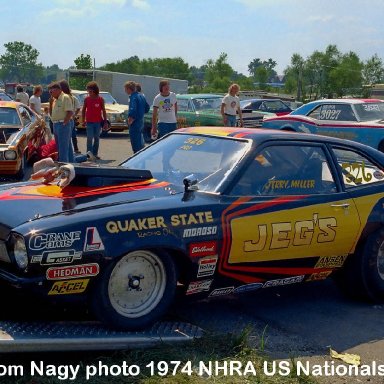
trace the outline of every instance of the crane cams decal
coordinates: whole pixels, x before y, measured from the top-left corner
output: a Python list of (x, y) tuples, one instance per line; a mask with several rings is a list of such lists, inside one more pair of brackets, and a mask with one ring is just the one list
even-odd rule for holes
[(72, 247), (74, 243), (80, 241), (81, 235), (81, 231), (73, 231), (71, 232), (47, 233), (41, 233), (32, 235), (29, 241), (29, 248), (34, 251), (39, 250), (51, 249), (70, 248)]
[(191, 282), (188, 287), (186, 294), (187, 295), (194, 294), (209, 290), (213, 280), (205, 280), (203, 281), (199, 281)]
[(77, 280), (61, 281), (55, 282), (48, 293), (48, 295), (61, 295), (74, 294), (83, 293), (86, 289), (88, 285), (90, 279), (79, 279)]

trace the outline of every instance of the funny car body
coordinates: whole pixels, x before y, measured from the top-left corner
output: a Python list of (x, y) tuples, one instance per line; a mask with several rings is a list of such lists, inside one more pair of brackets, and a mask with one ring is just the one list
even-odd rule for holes
[(322, 279), (334, 274), (347, 292), (377, 301), (384, 300), (384, 154), (365, 145), (323, 136), (266, 130), (214, 127), (196, 127), (177, 130), (152, 144), (117, 167), (75, 166), (76, 176), (68, 186), (61, 188), (54, 182), (31, 181), (0, 186), (0, 280), (6, 284), (55, 301), (85, 300), (99, 320), (112, 327), (131, 330), (145, 327), (160, 318), (171, 304), (177, 291), (191, 298), (214, 297)]
[(305, 104), (287, 115), (274, 117), (266, 117), (261, 124), (263, 128), (287, 130), (298, 132), (311, 133), (318, 134), (356, 141), (370, 146), (384, 152), (384, 101), (377, 99), (322, 99)]

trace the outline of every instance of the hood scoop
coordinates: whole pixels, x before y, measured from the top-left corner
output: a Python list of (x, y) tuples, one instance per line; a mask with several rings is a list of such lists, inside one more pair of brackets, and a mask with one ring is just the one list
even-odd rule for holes
[(153, 178), (151, 171), (147, 170), (134, 169), (130, 169), (122, 167), (113, 167), (74, 165), (75, 173), (75, 177), (70, 184), (72, 186), (97, 187), (111, 186), (124, 183), (144, 181)]

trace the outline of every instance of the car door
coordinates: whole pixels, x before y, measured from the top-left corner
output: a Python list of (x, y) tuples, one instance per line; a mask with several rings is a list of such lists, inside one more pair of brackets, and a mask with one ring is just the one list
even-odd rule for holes
[(239, 197), (236, 205), (226, 211), (222, 220), (224, 224), (224, 253), (220, 266), (222, 274), (237, 278), (245, 282), (252, 282), (284, 276), (306, 275), (313, 272), (316, 265), (321, 259), (340, 256), (342, 261), (353, 251), (360, 229), (359, 215), (353, 200), (348, 193), (342, 191), (335, 167), (325, 146), (308, 143), (291, 144), (275, 143), (258, 151), (243, 173), (236, 182), (230, 194)]

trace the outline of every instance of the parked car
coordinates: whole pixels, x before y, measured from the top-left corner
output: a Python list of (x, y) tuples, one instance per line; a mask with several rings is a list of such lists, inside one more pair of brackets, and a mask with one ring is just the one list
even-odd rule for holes
[(0, 101), (0, 175), (12, 175), (22, 179), (28, 157), (28, 135), (30, 131), (39, 126), (45, 126), (44, 121), (33, 111), (28, 107), (18, 102), (10, 101)]
[(267, 118), (262, 123), (262, 128), (268, 128), (318, 134), (342, 138), (359, 142), (380, 150), (384, 152), (384, 101), (376, 99), (322, 99), (305, 104), (289, 114), (284, 116)]
[(12, 97), (6, 93), (4, 92), (0, 92), (0, 101), (13, 101)]
[(268, 112), (274, 114), (278, 116), (289, 114), (293, 110), (285, 103), (279, 99), (246, 99), (240, 101), (240, 105), (243, 112), (248, 111)]
[[(223, 95), (215, 94), (180, 94), (176, 96), (178, 108), (177, 119), (178, 128), (194, 126), (223, 126), (223, 118), (221, 114), (221, 106)], [(264, 115), (271, 115), (267, 113), (253, 113), (249, 111), (243, 116), (244, 124), (248, 127), (260, 127)], [(144, 124), (145, 128), (144, 133), (144, 138), (146, 142), (150, 142), (150, 132), (152, 124), (152, 107), (149, 113), (146, 114), (144, 118)]]
[[(128, 113), (128, 106), (118, 103), (109, 92), (100, 92), (99, 95), (104, 99), (107, 116), (108, 124), (111, 131), (116, 132), (120, 132), (128, 129), (127, 123)], [(84, 100), (88, 95), (87, 91), (72, 90), (72, 95), (76, 97), (79, 101), (82, 108)], [(75, 123), (77, 129), (85, 129), (82, 119), (81, 109), (79, 113), (76, 117)]]
[(157, 141), (116, 167), (76, 165), (73, 182), (62, 189), (55, 180), (45, 183), (34, 181), (0, 186), (0, 281), (56, 302), (70, 304), (81, 299), (88, 303), (96, 316), (108, 326), (131, 330), (147, 326), (166, 313), (178, 290), (181, 296), (200, 298), (234, 294), (322, 279), (334, 274), (348, 293), (380, 302), (384, 300), (384, 154), (367, 146), (352, 142), (318, 135), (308, 135), (277, 131), (216, 127), (196, 127), (178, 130)]

